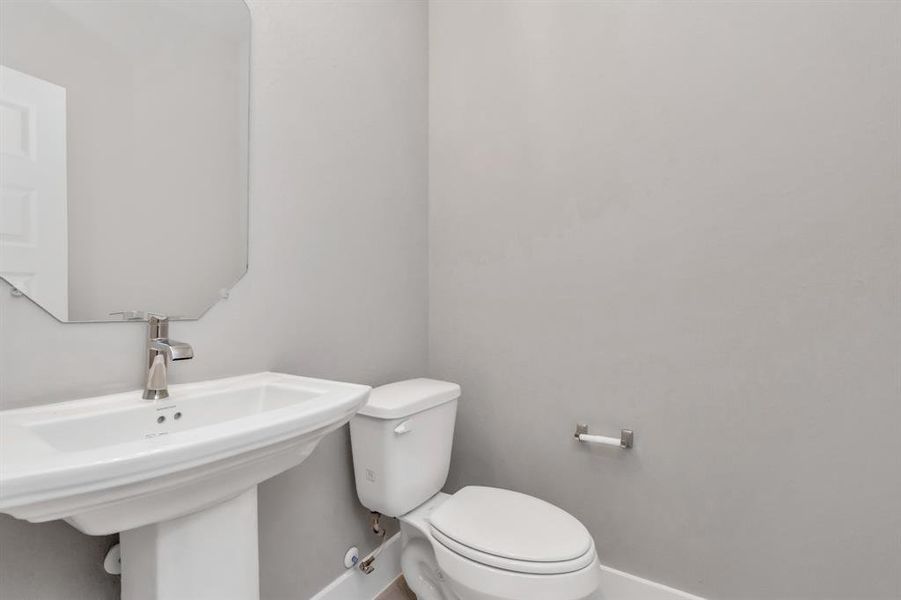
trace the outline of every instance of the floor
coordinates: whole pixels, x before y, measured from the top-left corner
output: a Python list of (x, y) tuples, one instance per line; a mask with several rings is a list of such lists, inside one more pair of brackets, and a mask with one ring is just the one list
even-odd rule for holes
[(416, 597), (407, 585), (402, 575), (393, 582), (391, 586), (381, 593), (375, 600), (416, 600)]

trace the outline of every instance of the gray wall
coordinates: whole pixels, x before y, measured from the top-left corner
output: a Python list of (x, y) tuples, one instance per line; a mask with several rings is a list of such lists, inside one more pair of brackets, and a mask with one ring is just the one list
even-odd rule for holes
[[(901, 466), (899, 353), (901, 349), (899, 64), (897, 3), (432, 3), (428, 50), (425, 6), (413, 2), (254, 2), (251, 269), (228, 300), (197, 322), (174, 324), (173, 336), (192, 342), (198, 357), (172, 370), (178, 382), (270, 369), (376, 384), (422, 373), (429, 350), (431, 375), (457, 380), (464, 388), (450, 489), (470, 482), (503, 485), (542, 496), (577, 514), (595, 534), (603, 563), (716, 598), (887, 598), (901, 594)], [(366, 541), (365, 512), (355, 501), (346, 432), (328, 437), (307, 463), (261, 486), (261, 559), (264, 598), (306, 598), (338, 573), (345, 546)], [(0, 396), (4, 409), (138, 387), (144, 329), (133, 324), (61, 325), (0, 284)], [(98, 570), (108, 540), (85, 537), (63, 524), (32, 525), (0, 519), (0, 595), (4, 600), (113, 597), (116, 586)], [(569, 436), (576, 420), (613, 433), (621, 424), (636, 428), (638, 446), (630, 453), (576, 447)], [(430, 349), (426, 341), (426, 61), (430, 60)]]
[[(171, 334), (194, 345), (196, 359), (172, 368), (173, 380), (183, 382), (269, 369), (376, 385), (420, 374), (426, 370), (427, 334), (426, 160), (427, 108), (427, 6), (402, 0), (330, 3), (280, 2), (252, 2), (253, 37), (250, 270), (228, 299), (197, 322), (174, 323)], [(342, 571), (343, 553), (351, 544), (370, 545), (366, 511), (358, 504), (353, 486), (348, 437), (344, 430), (328, 436), (305, 464), (263, 485), (260, 494), (262, 595), (268, 599), (306, 599)], [(61, 325), (28, 301), (10, 297), (8, 285), (0, 283), (0, 394), (3, 409), (138, 388), (141, 384), (144, 328), (138, 324)], [(100, 562), (109, 540), (85, 537), (64, 523), (32, 525), (3, 517), (0, 523), (0, 596), (5, 600), (108, 599), (118, 592), (116, 583), (103, 575)]]
[[(901, 598), (901, 290), (898, 283), (901, 260), (901, 61), (898, 2), (669, 2), (438, 2), (430, 6), (430, 374), (463, 384), (450, 489), (472, 482), (507, 486), (546, 498), (575, 513), (593, 531), (603, 563), (713, 598)], [(638, 444), (633, 452), (578, 447), (570, 436), (580, 420), (602, 434), (633, 426)]]

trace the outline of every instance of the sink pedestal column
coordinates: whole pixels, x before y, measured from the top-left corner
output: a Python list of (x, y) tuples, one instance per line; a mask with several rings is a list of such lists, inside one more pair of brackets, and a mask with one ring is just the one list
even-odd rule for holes
[(121, 532), (120, 536), (122, 567), (122, 600), (258, 600), (259, 593), (257, 490), (256, 486), (236, 497), (198, 512), (175, 519)]

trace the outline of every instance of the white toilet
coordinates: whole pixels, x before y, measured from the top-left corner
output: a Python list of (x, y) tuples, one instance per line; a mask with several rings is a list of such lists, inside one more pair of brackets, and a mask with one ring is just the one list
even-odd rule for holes
[(469, 486), (452, 495), (440, 493), (448, 474), (460, 385), (429, 379), (414, 379), (372, 389), (369, 401), (350, 422), (357, 493), (363, 505), (373, 511), (400, 519), (402, 535), (402, 569), (407, 582), (419, 600), (582, 600), (591, 597), (600, 584), (600, 571), (594, 543), (587, 529), (574, 517), (547, 502), (517, 492), (494, 488)]

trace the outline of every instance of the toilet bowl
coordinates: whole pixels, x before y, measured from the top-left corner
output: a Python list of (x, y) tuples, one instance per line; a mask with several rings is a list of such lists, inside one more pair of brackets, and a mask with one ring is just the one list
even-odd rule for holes
[(586, 528), (574, 517), (550, 503), (519, 492), (490, 487), (466, 486), (454, 494), (440, 493), (448, 473), (459, 389), (457, 384), (427, 379), (416, 379), (374, 388), (367, 404), (350, 423), (356, 485), (361, 502), (372, 511), (400, 519), (402, 540), (401, 566), (406, 581), (419, 600), (583, 600), (591, 597), (600, 585), (600, 570), (593, 540)]
[[(466, 527), (465, 522), (455, 523), (448, 519), (450, 512), (461, 518), (487, 497), (493, 497), (496, 503), (495, 508), (501, 508), (509, 494), (511, 513), (521, 514), (523, 518), (548, 516), (544, 511), (550, 512), (550, 522), (565, 516), (581, 527), (577, 521), (556, 507), (525, 495), (495, 488), (467, 487), (452, 496), (441, 492), (421, 506), (400, 517), (403, 548), (401, 558), (402, 569), (408, 584), (420, 600), (582, 600), (590, 597), (599, 586), (600, 570), (593, 542), (587, 532), (570, 540), (580, 543), (587, 541), (588, 545), (579, 555), (567, 560), (556, 561), (562, 548), (547, 537), (548, 527), (538, 526), (539, 531), (533, 531), (532, 522), (524, 522), (517, 532), (503, 530), (515, 519), (503, 519), (500, 527), (478, 530), (482, 524), (479, 515), (487, 521), (499, 515), (493, 510), (484, 510), (469, 521), (474, 527)], [(523, 544), (530, 560), (495, 554), (473, 546), (488, 547), (507, 555), (516, 554), (520, 536), (523, 532), (533, 537), (532, 543)], [(443, 533), (435, 524), (441, 525), (466, 542), (461, 542)], [(522, 498), (538, 502), (533, 507), (521, 507)], [(565, 540), (561, 532), (557, 540)]]

